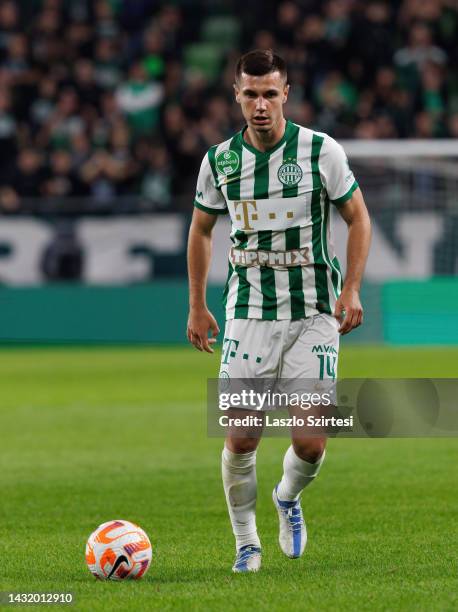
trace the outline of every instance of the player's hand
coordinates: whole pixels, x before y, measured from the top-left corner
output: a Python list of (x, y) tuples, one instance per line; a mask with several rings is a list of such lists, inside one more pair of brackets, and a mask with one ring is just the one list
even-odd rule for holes
[[(220, 330), (214, 317), (207, 308), (196, 309), (194, 308), (190, 310), (187, 327), (187, 336), (192, 345), (200, 351), (205, 351), (209, 353), (215, 353), (211, 345), (216, 343), (216, 337)], [(211, 338), (208, 337), (209, 330), (211, 333)]]
[(363, 309), (360, 300), (358, 291), (354, 289), (346, 289), (344, 287), (336, 303), (334, 315), (340, 323), (339, 332), (342, 335), (346, 334), (363, 323)]

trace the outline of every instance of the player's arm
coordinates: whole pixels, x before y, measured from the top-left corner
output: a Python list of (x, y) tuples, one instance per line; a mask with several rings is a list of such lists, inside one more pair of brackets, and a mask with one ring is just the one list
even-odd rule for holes
[[(211, 256), (212, 231), (217, 219), (217, 215), (210, 214), (195, 207), (189, 233), (188, 249), (189, 307), (189, 315), (187, 327), (187, 338), (200, 351), (214, 352), (210, 345), (215, 343), (219, 328), (215, 319), (208, 309), (206, 303), (206, 288)], [(208, 331), (212, 332), (212, 337), (208, 338)]]
[[(363, 310), (360, 300), (359, 293), (370, 244), (371, 234), (371, 226), (369, 216), (361, 190), (357, 188), (349, 199), (338, 209), (348, 228), (347, 255), (347, 269), (342, 291), (337, 301), (334, 314), (341, 323), (339, 330), (340, 334), (346, 334), (363, 323)], [(343, 320), (340, 319), (345, 312)]]

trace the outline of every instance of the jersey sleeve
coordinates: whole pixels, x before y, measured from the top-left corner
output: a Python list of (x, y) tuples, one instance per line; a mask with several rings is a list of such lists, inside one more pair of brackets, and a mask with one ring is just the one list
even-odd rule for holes
[(203, 211), (210, 214), (224, 214), (228, 213), (227, 204), (221, 191), (216, 185), (215, 176), (210, 163), (208, 152), (204, 157), (202, 161), (197, 181), (196, 193), (194, 201), (194, 206)]
[(336, 142), (333, 138), (328, 137), (324, 139), (319, 161), (320, 175), (330, 200), (334, 205), (339, 206), (343, 205), (352, 195), (354, 191), (358, 188), (358, 184), (349, 165), (347, 157), (342, 146)]

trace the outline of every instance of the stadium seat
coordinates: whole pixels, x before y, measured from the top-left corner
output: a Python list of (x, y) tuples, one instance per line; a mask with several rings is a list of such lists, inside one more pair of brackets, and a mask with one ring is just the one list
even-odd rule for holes
[(200, 73), (210, 81), (214, 81), (220, 73), (223, 56), (223, 49), (218, 45), (211, 43), (196, 43), (188, 46), (185, 50), (184, 57), (187, 70)]
[(202, 41), (215, 44), (226, 50), (233, 48), (238, 48), (240, 33), (240, 24), (236, 19), (230, 16), (214, 16), (206, 19), (203, 24), (201, 33)]

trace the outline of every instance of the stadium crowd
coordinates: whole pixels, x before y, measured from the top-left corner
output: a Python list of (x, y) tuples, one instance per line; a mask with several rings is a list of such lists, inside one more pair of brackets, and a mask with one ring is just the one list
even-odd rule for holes
[[(304, 125), (327, 132), (337, 138), (425, 138), (458, 137), (458, 11), (453, 0), (292, 0), (265, 2), (261, 11), (254, 0), (157, 2), (153, 0), (0, 0), (0, 210), (4, 213), (24, 210), (29, 198), (44, 197), (60, 201), (68, 197), (90, 197), (95, 210), (134, 194), (162, 209), (176, 209), (192, 193), (201, 158), (209, 146), (227, 138), (241, 126), (240, 112), (232, 99), (233, 67), (238, 54), (253, 48), (273, 48), (288, 60), (291, 89), (287, 116)], [(211, 38), (211, 21), (223, 28)]]

